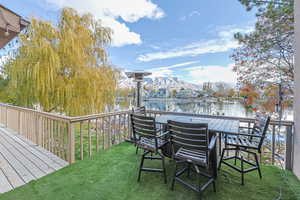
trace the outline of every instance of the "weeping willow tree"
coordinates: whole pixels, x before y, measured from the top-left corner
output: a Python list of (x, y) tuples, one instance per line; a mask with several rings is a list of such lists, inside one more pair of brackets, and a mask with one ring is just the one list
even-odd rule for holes
[(118, 72), (108, 64), (105, 48), (111, 41), (112, 31), (108, 28), (102, 26), (100, 20), (95, 20), (91, 14), (79, 15), (74, 9), (66, 8), (61, 10), (61, 15), (58, 24), (55, 26), (48, 22), (35, 19), (31, 19), (31, 24), (25, 33), (20, 35), (20, 46), (14, 59), (9, 62), (6, 67), (7, 78), (9, 81), (8, 87), (16, 105), (40, 109), (47, 112), (57, 112), (66, 114), (72, 116), (100, 112), (104, 111), (107, 106), (113, 103), (116, 91)]

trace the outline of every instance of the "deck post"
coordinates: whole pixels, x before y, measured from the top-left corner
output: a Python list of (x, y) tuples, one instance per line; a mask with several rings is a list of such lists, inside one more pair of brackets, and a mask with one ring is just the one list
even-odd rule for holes
[(291, 126), (287, 126), (286, 129), (286, 147), (285, 164), (285, 169), (290, 170), (294, 169), (293, 168), (293, 153), (292, 149), (293, 143), (293, 130)]
[(300, 151), (300, 1), (294, 1), (295, 24), (295, 76), (294, 74), (295, 79), (295, 83), (294, 110), (295, 132), (293, 142), (293, 150), (294, 154), (293, 159), (293, 171), (296, 176), (300, 179), (300, 155), (299, 157)]
[(69, 142), (68, 143), (69, 147), (68, 158), (68, 162), (71, 164), (75, 162), (75, 142), (74, 129), (74, 125), (70, 122), (68, 122), (68, 138)]
[(18, 134), (20, 134), (21, 130), (20, 131), (21, 128), (21, 124), (20, 126), (21, 118), (20, 120), (21, 115), (21, 111), (18, 111)]
[(8, 128), (8, 109), (6, 105), (6, 111), (5, 116), (6, 114), (5, 119), (6, 117), (5, 123), (5, 127)]

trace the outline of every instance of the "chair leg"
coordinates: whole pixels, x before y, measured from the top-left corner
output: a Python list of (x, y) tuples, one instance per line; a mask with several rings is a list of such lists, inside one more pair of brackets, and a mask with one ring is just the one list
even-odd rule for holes
[(263, 162), (262, 161), (262, 154), (260, 152), (259, 157), (259, 163)]
[(139, 147), (137, 145), (136, 147), (136, 154), (138, 154), (138, 151)]
[(262, 176), (259, 162), (258, 161), (257, 154), (256, 153), (254, 154), (257, 167), (258, 167), (258, 171), (260, 179), (262, 179)]
[(138, 183), (140, 180), (141, 174), (144, 162), (145, 156), (145, 152), (142, 156), (142, 158), (140, 164), (138, 178)]
[[(226, 156), (229, 156), (229, 151), (227, 151), (226, 154)], [(227, 149), (228, 145), (226, 143), (225, 145), (225, 149)]]
[(213, 189), (216, 194), (216, 187), (215, 180), (213, 180)]
[(235, 154), (234, 165), (236, 165), (237, 158), (239, 154), (238, 148), (237, 150), (236, 148)]
[(221, 142), (222, 138), (221, 140), (222, 136), (222, 135), (220, 132), (219, 139), (219, 155), (221, 155), (222, 147), (222, 140)]
[(177, 161), (175, 161), (175, 166), (174, 173), (171, 186), (171, 190), (174, 190), (176, 176), (177, 170)]
[(221, 166), (224, 155), (226, 149), (225, 148), (222, 150), (222, 154), (219, 162), (218, 170), (222, 169), (221, 168)]
[(241, 184), (244, 185), (244, 163), (243, 156), (241, 156)]
[(198, 188), (199, 192), (199, 199), (201, 200), (202, 198), (202, 194), (203, 192), (201, 188), (201, 180), (200, 173), (196, 173), (198, 174), (198, 184), (199, 190)]
[(166, 157), (162, 156), (162, 164), (164, 177), (164, 181), (165, 185), (167, 182), (167, 178), (165, 164), (165, 158)]
[(188, 167), (187, 172), (187, 177), (189, 178), (190, 177), (191, 165), (190, 163), (187, 163), (187, 169)]

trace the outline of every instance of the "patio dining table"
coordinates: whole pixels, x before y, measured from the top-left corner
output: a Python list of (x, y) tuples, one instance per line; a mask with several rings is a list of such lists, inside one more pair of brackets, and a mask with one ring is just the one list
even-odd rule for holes
[[(170, 120), (186, 123), (206, 123), (208, 124), (208, 128), (211, 136), (214, 135), (218, 135), (219, 141), (218, 150), (219, 148), (219, 155), (221, 154), (222, 136), (228, 134), (233, 135), (239, 133), (239, 128), (240, 124), (239, 120), (230, 119), (216, 118), (207, 118), (203, 117), (185, 116), (173, 115), (167, 114), (169, 115), (161, 115), (156, 117), (155, 119), (156, 123), (162, 125), (166, 130), (166, 126), (169, 119)], [(170, 144), (165, 146), (163, 150), (164, 155), (168, 157), (171, 157), (171, 148)], [(212, 162), (213, 162), (215, 166), (214, 173), (216, 177), (217, 175), (217, 162), (218, 160), (217, 151), (215, 151)]]

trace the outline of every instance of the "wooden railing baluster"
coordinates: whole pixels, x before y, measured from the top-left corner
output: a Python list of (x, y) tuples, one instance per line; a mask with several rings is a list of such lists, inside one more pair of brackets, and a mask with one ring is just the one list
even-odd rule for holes
[(83, 122), (80, 122), (79, 135), (80, 133), (80, 159), (83, 160), (84, 156), (83, 152), (84, 152), (83, 140), (82, 125)]
[(93, 156), (92, 155), (92, 138), (90, 128), (90, 120), (88, 120), (88, 137), (89, 151), (89, 157)]
[(103, 146), (102, 147), (104, 151), (105, 147), (105, 133), (104, 129), (105, 129), (104, 125), (105, 121), (103, 116), (102, 118), (102, 125), (101, 123), (102, 127), (102, 136), (103, 140), (102, 138), (103, 142), (102, 140)]
[(272, 160), (271, 161), (272, 165), (274, 165), (275, 159), (275, 125), (272, 125), (272, 148), (271, 146), (272, 150), (271, 149), (272, 156)]
[(95, 127), (96, 141), (96, 152), (99, 152), (99, 137), (98, 133), (99, 135), (98, 126), (98, 119), (97, 117), (95, 123)]

